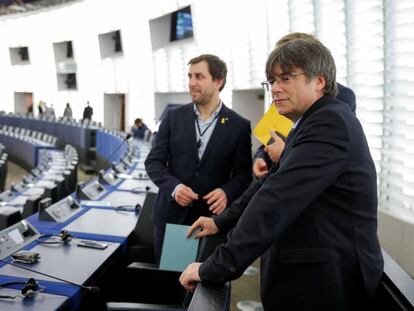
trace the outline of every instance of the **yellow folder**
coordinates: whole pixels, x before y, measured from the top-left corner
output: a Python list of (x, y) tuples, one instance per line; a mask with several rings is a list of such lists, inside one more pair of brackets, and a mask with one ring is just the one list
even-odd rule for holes
[(292, 126), (293, 122), (278, 113), (275, 105), (271, 104), (271, 105), (267, 112), (263, 116), (256, 126), (253, 132), (255, 136), (262, 144), (267, 145), (271, 138), (270, 131), (274, 131), (277, 132), (286, 138)]

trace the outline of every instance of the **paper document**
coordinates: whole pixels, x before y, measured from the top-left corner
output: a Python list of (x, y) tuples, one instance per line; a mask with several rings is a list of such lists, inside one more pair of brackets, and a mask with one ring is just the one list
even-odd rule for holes
[(290, 120), (283, 116), (278, 113), (276, 107), (272, 103), (267, 112), (263, 116), (254, 129), (253, 133), (258, 140), (264, 145), (268, 144), (271, 138), (270, 131), (274, 131), (277, 132), (286, 138), (293, 124)]
[(161, 257), (160, 264), (160, 269), (165, 270), (182, 272), (189, 264), (194, 262), (196, 258), (199, 243), (199, 239), (195, 239), (193, 236), (188, 238), (186, 237), (187, 231), (190, 226), (171, 224), (167, 223), (164, 240)]
[(80, 202), (81, 206), (90, 206), (95, 207), (93, 206), (102, 207), (109, 207), (111, 206), (111, 202), (105, 201), (87, 200), (81, 200)]

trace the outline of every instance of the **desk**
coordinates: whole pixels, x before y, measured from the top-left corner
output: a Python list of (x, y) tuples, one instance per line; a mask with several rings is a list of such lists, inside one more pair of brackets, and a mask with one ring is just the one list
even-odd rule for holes
[(147, 179), (148, 180), (142, 179), (126, 179), (121, 183), (120, 183), (117, 189), (119, 190), (130, 191), (134, 189), (145, 191), (146, 189), (144, 188), (148, 187), (150, 188), (149, 190), (153, 192), (158, 192), (158, 188), (151, 180)]
[[(147, 193), (135, 193), (131, 190), (138, 188), (144, 191), (146, 186), (150, 186), (152, 191), (157, 187), (149, 180), (119, 179), (112, 185), (105, 185), (105, 190), (96, 196), (96, 206), (87, 205), (81, 206), (78, 213), (73, 215), (65, 221), (61, 223), (42, 221), (38, 219), (38, 213), (26, 218), (43, 234), (57, 234), (63, 229), (67, 230), (75, 237), (70, 245), (42, 245), (35, 241), (24, 248), (40, 253), (41, 260), (37, 263), (28, 267), (81, 285), (92, 284), (102, 272), (111, 267), (118, 258), (126, 249), (128, 238), (135, 228), (139, 215), (135, 213), (134, 209), (122, 210), (116, 210), (112, 207), (124, 205), (133, 207), (137, 204), (143, 205)], [(29, 277), (34, 277), (39, 280), (40, 285), (45, 287), (44, 293), (52, 297), (58, 297), (56, 305), (44, 307), (44, 305), (35, 301), (31, 304), (32, 308), (49, 310), (64, 306), (71, 310), (79, 308), (81, 301), (81, 291), (79, 287), (62, 282), (8, 265), (0, 264), (0, 282), (11, 280), (25, 280)], [(109, 244), (108, 248), (101, 250), (79, 247), (75, 244), (77, 239), (88, 239), (102, 241)], [(106, 152), (111, 152), (123, 142), (119, 137), (106, 133), (114, 138), (110, 147)], [(143, 165), (143, 161), (133, 162), (129, 160), (126, 164), (130, 173), (138, 165)], [(127, 144), (114, 156), (118, 157), (126, 151)], [(39, 184), (46, 186), (50, 181), (42, 180)], [(26, 194), (36, 192), (34, 188), (30, 188)], [(136, 174), (144, 171), (137, 169)], [(108, 201), (112, 206), (105, 206)], [(40, 119), (34, 123), (40, 123)], [(106, 135), (100, 135), (101, 139)], [(65, 132), (70, 133), (70, 129)], [(10, 261), (10, 257), (5, 259)]]
[(114, 210), (93, 208), (63, 228), (70, 232), (79, 233), (86, 233), (100, 235), (106, 235), (119, 236), (127, 238), (135, 227), (139, 216), (133, 212), (125, 211), (116, 211)]
[(121, 206), (129, 206), (133, 207), (137, 204), (138, 204), (142, 205), (145, 199), (145, 193), (142, 193), (136, 194), (126, 191), (114, 191), (106, 193), (101, 197), (100, 196), (99, 200), (107, 202), (111, 202), (110, 203), (112, 207)]
[[(39, 253), (41, 257), (40, 261), (32, 265), (19, 264), (37, 271), (44, 272), (60, 278), (65, 279), (78, 284), (86, 284), (96, 272), (98, 268), (106, 262), (114, 253), (119, 247), (119, 243), (110, 243), (106, 249), (102, 250), (80, 247), (76, 246), (76, 240), (70, 244), (66, 245), (59, 244), (55, 245), (45, 245), (39, 244), (34, 246), (30, 250)], [(35, 277), (36, 279), (45, 281), (56, 282), (56, 280), (40, 275), (9, 265), (1, 264), (3, 265), (0, 269), (0, 275), (4, 275), (25, 278)]]

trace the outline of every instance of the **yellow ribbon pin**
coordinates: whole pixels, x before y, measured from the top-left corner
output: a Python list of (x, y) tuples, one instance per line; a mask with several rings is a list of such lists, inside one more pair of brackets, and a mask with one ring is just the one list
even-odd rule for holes
[(220, 124), (224, 124), (228, 121), (228, 117), (222, 117), (220, 122), (222, 123)]

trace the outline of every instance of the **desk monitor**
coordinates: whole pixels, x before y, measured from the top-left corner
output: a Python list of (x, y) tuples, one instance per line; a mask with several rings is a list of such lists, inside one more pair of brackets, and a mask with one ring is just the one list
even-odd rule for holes
[(21, 221), (1, 231), (0, 232), (0, 259), (4, 259), (40, 237), (40, 233), (26, 220)]
[(119, 180), (113, 170), (111, 170), (106, 173), (102, 170), (99, 173), (99, 182), (103, 184), (108, 184), (113, 185)]
[(81, 211), (80, 205), (70, 196), (67, 197), (52, 205), (50, 199), (45, 199), (40, 201), (39, 208), (39, 220), (58, 222), (59, 223), (64, 222), (74, 215)]
[(127, 173), (128, 169), (128, 166), (122, 162), (118, 163), (119, 164), (112, 163), (112, 169), (114, 172), (120, 174), (118, 173), (123, 173), (123, 174)]
[(91, 183), (86, 185), (87, 186), (79, 185), (77, 187), (76, 193), (79, 199), (95, 200), (96, 199), (106, 192), (105, 188), (97, 181), (96, 180)]

